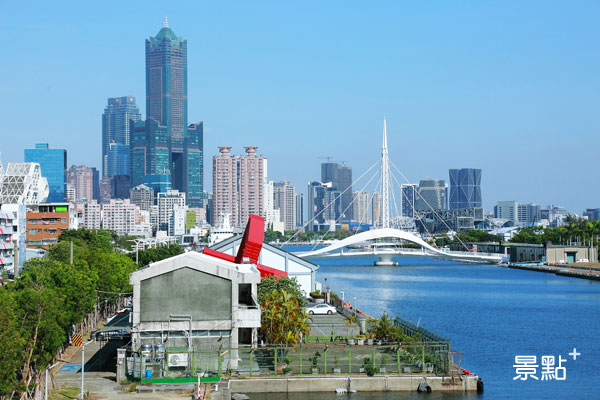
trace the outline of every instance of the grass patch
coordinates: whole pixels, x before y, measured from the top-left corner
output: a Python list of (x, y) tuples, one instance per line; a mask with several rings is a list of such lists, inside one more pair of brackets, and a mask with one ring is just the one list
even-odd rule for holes
[(77, 399), (79, 396), (81, 391), (80, 388), (72, 387), (64, 387), (62, 388), (53, 392), (50, 397), (51, 400)]

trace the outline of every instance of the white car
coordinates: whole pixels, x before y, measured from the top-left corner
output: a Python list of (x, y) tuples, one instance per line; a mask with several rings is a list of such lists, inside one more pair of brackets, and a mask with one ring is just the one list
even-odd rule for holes
[(326, 304), (317, 304), (317, 305), (310, 307), (309, 306), (306, 310), (309, 315), (318, 314), (324, 314), (331, 315), (337, 313), (337, 312), (336, 308), (330, 305)]

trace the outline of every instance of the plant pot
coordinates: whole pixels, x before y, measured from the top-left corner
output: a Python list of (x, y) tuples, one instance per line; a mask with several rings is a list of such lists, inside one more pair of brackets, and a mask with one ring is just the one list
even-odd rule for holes
[(376, 344), (378, 345), (382, 345), (382, 340), (377, 340)]
[(318, 374), (319, 372), (319, 368), (311, 368), (311, 373), (314, 374)]
[(433, 373), (433, 368), (434, 368), (432, 364), (428, 363), (426, 363), (426, 372), (429, 373)]
[(341, 373), (341, 369), (336, 367), (332, 368), (332, 373), (336, 374), (340, 374)]
[(405, 373), (411, 373), (411, 367), (407, 366), (403, 366), (402, 368), (402, 372)]
[(347, 344), (350, 345), (355, 345), (355, 340), (353, 339), (347, 339)]
[(365, 371), (366, 370), (362, 367), (359, 368), (359, 373), (364, 373)]
[(386, 367), (381, 367), (380, 369), (379, 367), (379, 372), (383, 374), (384, 373), (386, 373), (387, 369), (386, 371)]
[(367, 345), (373, 345), (373, 339), (369, 338), (368, 340), (367, 338)]
[(364, 345), (365, 339), (355, 339), (357, 340), (357, 344), (360, 345)]

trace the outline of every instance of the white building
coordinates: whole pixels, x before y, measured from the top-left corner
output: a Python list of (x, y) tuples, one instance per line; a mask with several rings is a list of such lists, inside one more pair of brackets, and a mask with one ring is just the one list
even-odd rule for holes
[(284, 230), (296, 230), (296, 203), (295, 188), (286, 181), (282, 182), (273, 183), (273, 194), (274, 198), (273, 203), (273, 207), (280, 210), (280, 221), (284, 223)]
[(174, 204), (169, 223), (168, 231), (170, 236), (180, 236), (186, 234), (186, 215), (188, 207), (184, 205)]
[(352, 214), (354, 219), (358, 221), (358, 223), (363, 224), (371, 224), (369, 205), (370, 205), (370, 196), (368, 192), (364, 191), (354, 191), (353, 194), (353, 202), (352, 204), (353, 210)]
[(14, 272), (14, 244), (12, 240), (13, 230), (13, 223), (16, 218), (11, 212), (0, 212), (0, 275), (3, 271)]
[(157, 201), (158, 209), (158, 229), (162, 231), (168, 231), (170, 222), (175, 205), (185, 206), (186, 200), (186, 194), (177, 190), (169, 190), (166, 192), (158, 193)]
[(33, 205), (42, 203), (47, 199), (49, 192), (49, 186), (46, 178), (42, 176), (39, 163), (28, 162), (26, 163), (9, 163), (5, 172), (1, 177), (0, 192), (0, 204), (18, 204)]
[(113, 231), (119, 235), (126, 235), (135, 230), (136, 205), (130, 203), (129, 199), (120, 200), (111, 199), (108, 204), (104, 204), (102, 212), (103, 213), (102, 220), (103, 228), (109, 230)]
[[(287, 273), (289, 278), (296, 278), (302, 290), (307, 297), (310, 292), (315, 291), (316, 279), (315, 281), (316, 271), (319, 267), (311, 262), (298, 257), (277, 247), (263, 243), (258, 259), (258, 263)], [(209, 247), (210, 248), (232, 256), (236, 256), (243, 237), (242, 235), (237, 235)]]
[[(222, 367), (237, 370), (239, 360), (238, 345), (257, 346), (257, 330), (260, 326), (261, 319), (259, 306), (256, 302), (257, 285), (260, 281), (260, 274), (255, 265), (245, 264), (237, 264), (195, 252), (188, 252), (183, 254), (150, 264), (148, 267), (133, 272), (130, 276), (130, 282), (133, 286), (132, 331), (132, 346), (135, 351), (143, 344), (163, 343), (170, 358), (175, 354), (181, 354), (177, 361), (184, 364), (173, 365), (176, 360), (167, 360), (171, 367), (191, 367), (195, 370), (201, 368), (206, 369), (207, 365), (190, 365), (195, 359), (187, 354), (193, 350), (198, 351), (209, 349), (213, 351), (217, 348), (228, 349), (223, 355)], [(217, 366), (215, 358), (210, 370)], [(162, 373), (157, 370), (157, 376)]]
[(91, 200), (84, 205), (83, 220), (83, 226), (88, 229), (100, 229), (102, 224), (102, 205), (98, 204), (96, 200)]

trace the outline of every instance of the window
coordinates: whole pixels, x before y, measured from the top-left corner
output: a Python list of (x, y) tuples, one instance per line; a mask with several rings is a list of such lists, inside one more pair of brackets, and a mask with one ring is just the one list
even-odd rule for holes
[(66, 223), (66, 218), (61, 218), (61, 222), (64, 223)]
[(35, 235), (37, 232), (37, 230), (35, 229), (30, 229), (29, 232), (30, 235)]

